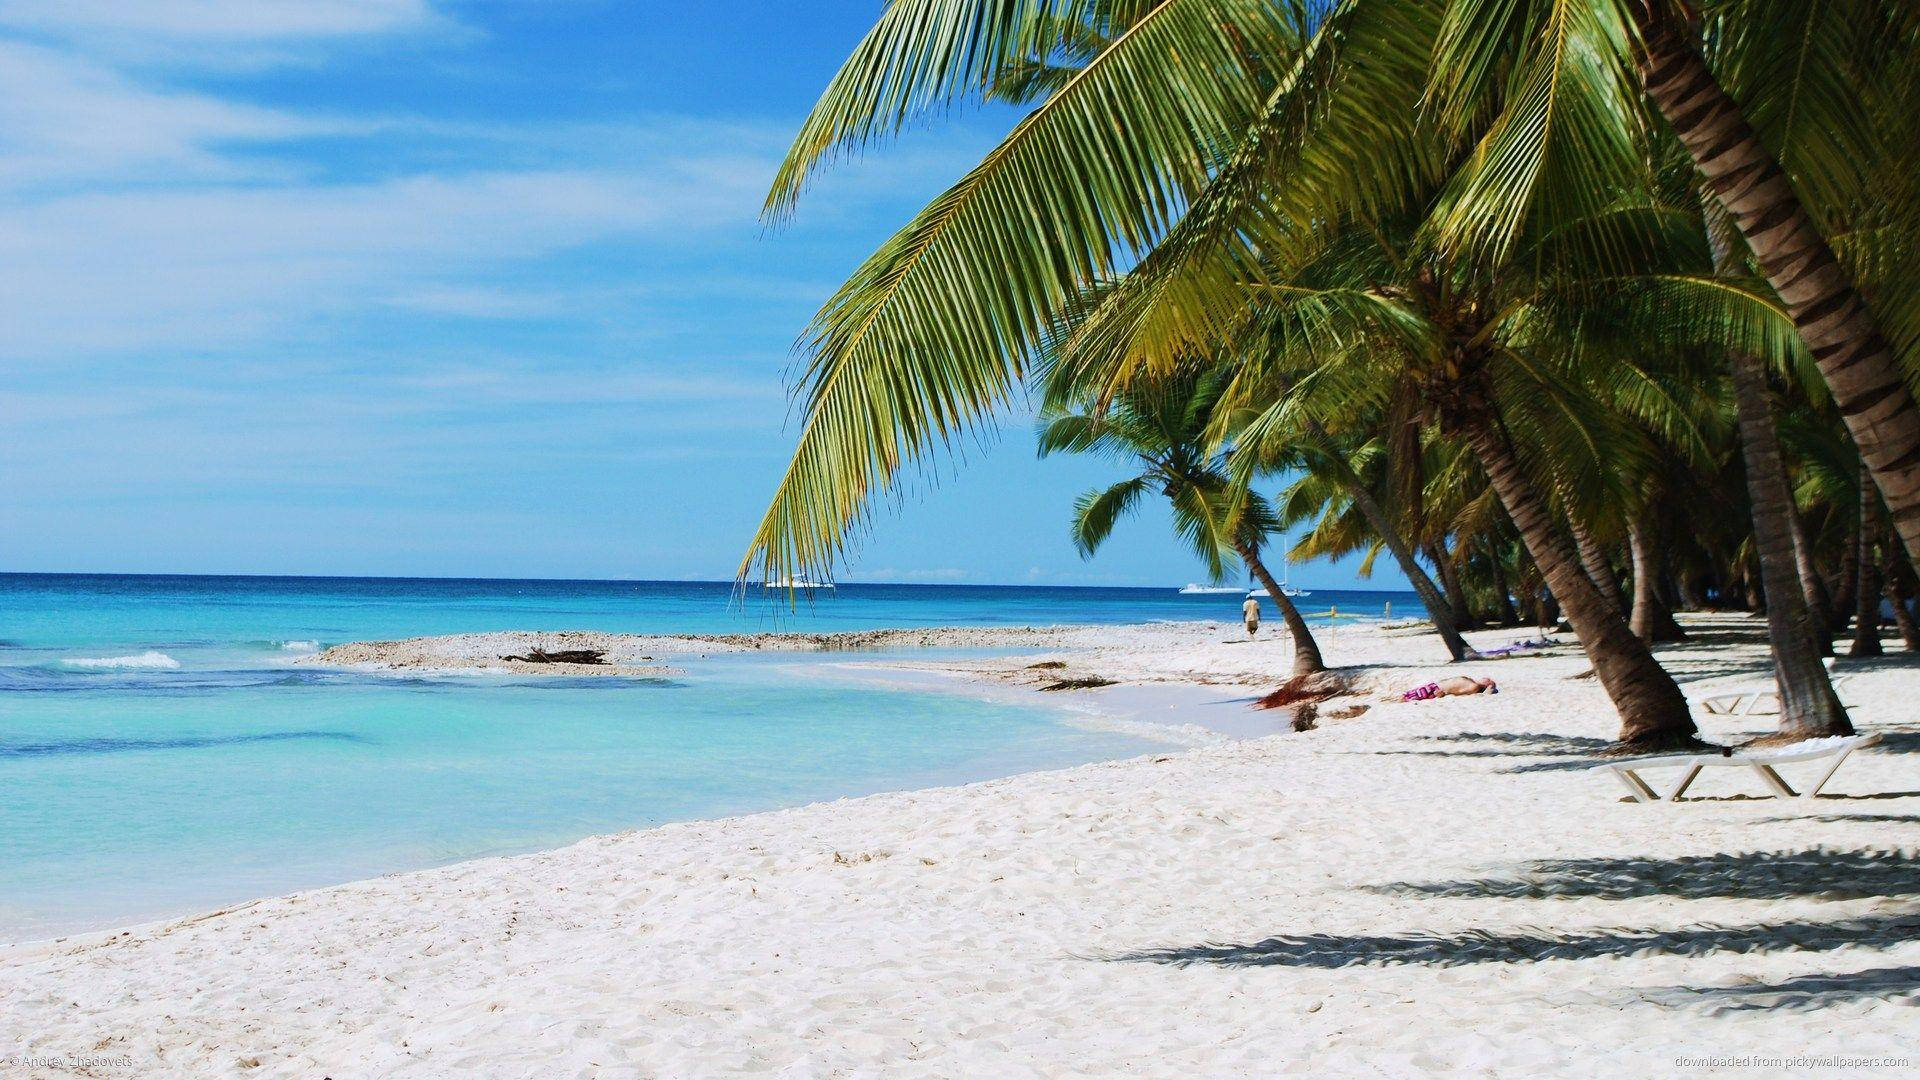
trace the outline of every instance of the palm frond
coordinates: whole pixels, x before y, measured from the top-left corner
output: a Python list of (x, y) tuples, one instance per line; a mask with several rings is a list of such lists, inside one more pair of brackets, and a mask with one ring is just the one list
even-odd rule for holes
[(1178, 225), (1079, 323), (1070, 349), (1075, 363), (1117, 385), (1142, 364), (1155, 371), (1180, 353), (1231, 337), (1244, 306), (1245, 285), (1271, 279), (1270, 266), (1284, 279), (1321, 248), (1322, 228), (1355, 214), (1366, 218), (1393, 212), (1444, 176), (1452, 152), (1421, 125), (1418, 104), (1426, 60), (1440, 18), (1434, 5), (1345, 1), (1318, 20), (1293, 66), (1285, 70), (1254, 123)]
[(1494, 267), (1511, 254), (1526, 236), (1571, 220), (1593, 218), (1621, 191), (1634, 189), (1645, 172), (1640, 133), (1645, 126), (1626, 25), (1605, 5), (1582, 0), (1486, 3), (1461, 0), (1449, 6), (1448, 21), (1433, 55), (1434, 89), (1444, 116), (1463, 130), (1468, 118), (1496, 106), (1498, 111), (1459, 172), (1452, 178), (1430, 223), (1435, 241), (1445, 250), (1470, 254), (1478, 263)]
[(1234, 558), (1234, 538), (1225, 508), (1220, 497), (1193, 484), (1176, 488), (1170, 497), (1175, 531), (1202, 562), (1211, 578), (1217, 580), (1224, 576), (1228, 565)]
[(838, 290), (815, 319), (805, 346), (812, 359), (804, 377), (805, 417), (797, 449), (749, 548), (742, 574), (758, 559), (773, 576), (830, 572), (875, 489), (888, 484), (903, 465), (952, 440), (1009, 399), (1034, 347), (1059, 310), (1087, 284), (1108, 275), (1124, 253), (1148, 244), (1207, 177), (1215, 145), (1246, 122), (1259, 98), (1246, 56), (1271, 56), (1289, 49), (1283, 29), (1257, 0), (1164, 0), (1023, 121), (984, 161), (885, 244)]
[(790, 213), (811, 172), (829, 157), (896, 132), (914, 119), (984, 90), (998, 74), (1044, 50), (1035, 33), (1056, 24), (1080, 22), (1088, 13), (1089, 0), (892, 0), (829, 84), (803, 124), (776, 175), (763, 213), (772, 221)]
[(1101, 489), (1084, 493), (1074, 503), (1070, 531), (1075, 546), (1082, 556), (1090, 556), (1103, 544), (1119, 521), (1134, 509), (1138, 502), (1150, 489), (1147, 477), (1135, 477)]

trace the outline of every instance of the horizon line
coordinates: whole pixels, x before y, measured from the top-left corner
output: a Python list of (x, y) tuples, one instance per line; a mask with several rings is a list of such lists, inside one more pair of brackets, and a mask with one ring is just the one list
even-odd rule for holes
[[(66, 571), (0, 571), (0, 578), (29, 577), (161, 578), (463, 582), (529, 582), (559, 584), (717, 585), (732, 588), (753, 587), (736, 579), (674, 578), (517, 577), (454, 575), (185, 572)], [(1179, 590), (1182, 585), (1108, 585), (983, 582), (943, 582), (831, 580), (831, 586), (892, 586), (926, 588), (1123, 589), (1144, 591)], [(1303, 582), (1308, 589), (1335, 592), (1415, 594), (1412, 589), (1319, 586)], [(810, 589), (789, 590), (770, 586), (768, 592), (814, 592)]]

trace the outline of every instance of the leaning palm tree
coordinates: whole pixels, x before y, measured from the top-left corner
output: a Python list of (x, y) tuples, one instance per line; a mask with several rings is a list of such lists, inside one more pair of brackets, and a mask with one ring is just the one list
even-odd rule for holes
[(1083, 495), (1074, 504), (1072, 538), (1082, 556), (1091, 556), (1111, 534), (1116, 524), (1155, 491), (1169, 500), (1176, 530), (1203, 562), (1214, 581), (1224, 577), (1231, 561), (1237, 559), (1265, 588), (1293, 639), (1293, 676), (1325, 671), (1324, 661), (1309, 626), (1260, 558), (1264, 540), (1278, 525), (1271, 507), (1258, 494), (1236, 497), (1228, 478), (1223, 454), (1207, 449), (1206, 436), (1221, 380), (1217, 375), (1183, 373), (1159, 382), (1137, 385), (1101, 409), (1078, 411), (1056, 407), (1043, 410), (1038, 440), (1041, 457), (1055, 452), (1102, 453), (1141, 467), (1137, 475)]
[[(1835, 254), (1835, 222), (1864, 213), (1883, 231), (1903, 235), (1910, 248), (1916, 209), (1868, 190), (1895, 173), (1894, 183), (1910, 184), (1920, 137), (1911, 108), (1920, 102), (1913, 66), (1920, 55), (1920, 14), (1905, 0), (1843, 0), (1818, 3), (1756, 3), (1749, 0), (1629, 0), (1638, 64), (1648, 94), (1677, 135), (1794, 321), (1888, 505), (1910, 560), (1920, 560), (1920, 415), (1900, 356), (1912, 357), (1914, 340), (1891, 344), (1885, 319), (1859, 284), (1864, 260)], [(1905, 251), (1904, 289), (1875, 298), (1880, 305), (1912, 305), (1912, 253)]]
[(1731, 356), (1731, 371), (1736, 394), (1757, 554), (1767, 599), (1767, 616), (1781, 710), (1781, 733), (1789, 739), (1855, 733), (1821, 660), (1821, 640), (1799, 579), (1790, 518), (1792, 495), (1772, 413), (1773, 405), (1765, 363), (1749, 353), (1738, 351)]

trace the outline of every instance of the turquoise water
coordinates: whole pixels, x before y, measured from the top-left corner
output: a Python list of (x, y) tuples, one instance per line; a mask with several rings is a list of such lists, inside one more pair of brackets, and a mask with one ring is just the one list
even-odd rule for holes
[[(682, 674), (658, 679), (383, 676), (292, 667), (294, 657), (338, 641), (495, 629), (725, 632), (913, 625), (1114, 622), (1237, 615), (1237, 597), (1179, 597), (1171, 591), (848, 586), (788, 614), (766, 604), (733, 605), (723, 584), (0, 575), (0, 940), (20, 940), (168, 915), (295, 889), (491, 854), (549, 847), (601, 832), (1130, 756), (1156, 744), (1070, 724), (1061, 712), (837, 680), (804, 657), (720, 657), (681, 664)], [(1387, 594), (1334, 594), (1343, 611), (1376, 609)]]

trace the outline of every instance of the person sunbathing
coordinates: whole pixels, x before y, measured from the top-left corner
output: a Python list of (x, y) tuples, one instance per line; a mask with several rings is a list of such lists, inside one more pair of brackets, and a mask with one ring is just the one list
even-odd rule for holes
[(1498, 693), (1498, 687), (1493, 679), (1484, 677), (1453, 676), (1446, 679), (1428, 683), (1405, 692), (1401, 700), (1410, 702), (1430, 700), (1442, 696), (1464, 696), (1485, 693)]

